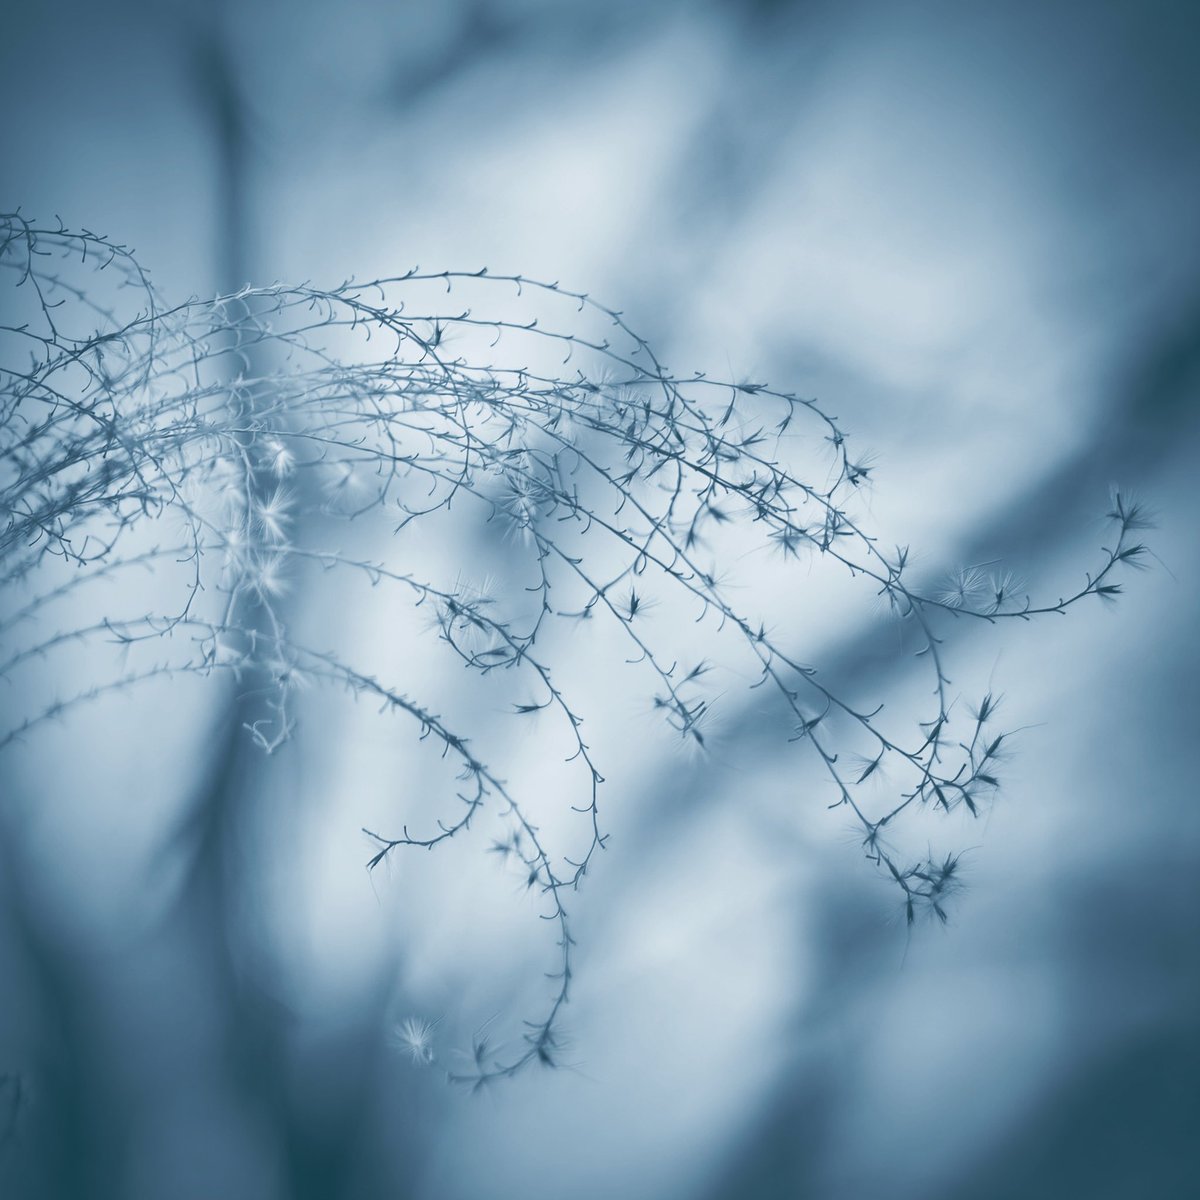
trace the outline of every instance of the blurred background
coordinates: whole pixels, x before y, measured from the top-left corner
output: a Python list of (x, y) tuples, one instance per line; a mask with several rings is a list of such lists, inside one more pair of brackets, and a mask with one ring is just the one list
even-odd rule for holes
[[(240, 766), (218, 704), (193, 689), (120, 698), (30, 740), (0, 765), (0, 1193), (6, 1197), (348, 1197), (800, 1198), (1173, 1197), (1193, 1194), (1200, 1157), (1200, 801), (1194, 766), (1199, 709), (1200, 92), (1194, 3), (709, 0), (262, 0), (256, 4), (65, 0), (6, 9), (0, 40), (0, 206), (130, 243), (168, 298), (268, 283), (480, 267), (563, 281), (620, 308), (675, 369), (762, 380), (820, 399), (877, 461), (870, 515), (883, 541), (911, 543), (931, 569), (1004, 558), (1038, 591), (1062, 595), (1094, 560), (1111, 483), (1135, 490), (1157, 511), (1156, 563), (1119, 602), (1020, 628), (961, 630), (954, 645), (955, 683), (1005, 693), (1008, 727), (1025, 727), (992, 813), (961, 832), (971, 879), (946, 928), (907, 929), (787, 736), (737, 687), (724, 696), (709, 757), (688, 758), (643, 731), (645, 704), (599, 683), (594, 745), (607, 747), (604, 820), (613, 840), (572, 906), (581, 950), (566, 1064), (472, 1096), (444, 1084), (452, 1030), (506, 1020), (548, 961), (527, 899), (471, 844), (368, 876), (362, 825), (400, 825), (393, 777), (405, 770), (367, 714), (341, 709), (307, 728), (270, 769)], [(888, 696), (912, 683), (876, 625), (807, 591), (802, 656)], [(299, 620), (336, 623), (392, 662), (422, 662), (378, 608), (332, 612), (298, 595)], [(415, 1063), (395, 1038), (406, 1017), (436, 1022), (437, 1065)], [(776, 589), (758, 605), (784, 626), (792, 598)], [(469, 564), (478, 546), (444, 548)]]

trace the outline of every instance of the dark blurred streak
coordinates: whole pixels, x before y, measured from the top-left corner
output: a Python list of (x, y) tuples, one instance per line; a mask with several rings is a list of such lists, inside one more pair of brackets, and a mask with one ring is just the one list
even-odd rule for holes
[(409, 55), (398, 70), (391, 96), (393, 103), (403, 108), (432, 94), (449, 81), (460, 78), (479, 63), (504, 54), (527, 30), (529, 22), (522, 15), (509, 12), (485, 0), (472, 0), (462, 6), (454, 33), (436, 50), (415, 61)]
[[(255, 927), (253, 893), (253, 852), (245, 844), (245, 813), (262, 805), (285, 762), (265, 758), (246, 736), (242, 724), (249, 711), (246, 703), (235, 700), (227, 706), (209, 760), (209, 770), (189, 808), (192, 817), (176, 844), (188, 858), (187, 880), (170, 918), (179, 928), (162, 932), (167, 941), (188, 944), (190, 968), (197, 971), (219, 1006), (224, 1035), (223, 1072), (240, 1101), (256, 1108), (273, 1141), (267, 1152), (278, 1155), (286, 1181), (286, 1196), (304, 1200), (355, 1195), (372, 1168), (385, 1171), (388, 1158), (369, 1142), (380, 1122), (367, 1119), (381, 1102), (381, 1086), (388, 1061), (379, 1048), (387, 992), (384, 974), (380, 972), (370, 993), (342, 1015), (335, 1031), (322, 1028), (314, 1050), (298, 1055), (299, 1018), (275, 990), (264, 986), (262, 966), (255, 966), (256, 954), (266, 948), (267, 934)], [(405, 1146), (411, 1163), (419, 1161), (419, 1148), (406, 1136), (410, 1121), (392, 1136), (390, 1150)]]
[[(1142, 1194), (1173, 1198), (1194, 1194), (1200, 1152), (1200, 957), (1196, 937), (1200, 924), (1200, 883), (1191, 854), (1196, 824), (1186, 805), (1167, 811), (1178, 827), (1170, 843), (1153, 852), (1153, 879), (1123, 863), (1106, 877), (1095, 872), (1063, 881), (1054, 900), (1065, 918), (1060, 951), (1076, 1037), (1088, 1049), (1077, 1065), (1054, 1082), (1032, 1110), (997, 1138), (996, 1145), (948, 1195), (988, 1199), (1016, 1195), (1040, 1199), (1077, 1194), (1107, 1200)], [(1189, 720), (1180, 713), (1175, 723), (1187, 728)]]
[(25, 1084), (22, 1076), (16, 1072), (0, 1074), (0, 1157), (6, 1149), (17, 1140), (20, 1121), (25, 1100)]
[[(744, 21), (732, 24), (730, 39), (741, 43), (741, 52), (732, 56), (732, 75), (719, 91), (672, 172), (679, 193), (669, 203), (687, 214), (694, 239), (705, 234), (720, 246), (723, 232), (743, 217), (790, 147), (788, 135), (822, 77), (822, 66), (836, 31), (817, 5), (770, 4), (752, 9)], [(753, 73), (741, 69), (748, 62), (756, 63)]]
[(423, 102), (451, 83), (458, 85), (478, 69), (517, 58), (543, 63), (557, 60), (574, 64), (611, 51), (619, 44), (644, 35), (670, 5), (634, 6), (632, 19), (625, 5), (598, 6), (594, 9), (556, 5), (520, 8), (493, 0), (467, 0), (459, 6), (452, 33), (431, 50), (401, 54), (388, 99), (405, 117), (410, 116), (409, 106)]
[(215, 3), (198, 15), (189, 12), (182, 25), (186, 42), (185, 53), (190, 59), (191, 74), (201, 107), (209, 119), (215, 150), (215, 203), (218, 233), (218, 291), (236, 291), (254, 278), (250, 250), (253, 240), (252, 220), (250, 119), (247, 94), (238, 78), (236, 64), (230, 45), (230, 24), (234, 18), (225, 3)]
[(6, 1154), (0, 1154), (0, 1186), (15, 1178), (18, 1195), (33, 1200), (90, 1195), (102, 1200), (106, 1193), (95, 1186), (106, 1146), (111, 1150), (117, 1130), (111, 1111), (96, 1094), (98, 1084), (103, 1095), (103, 1080), (94, 1074), (96, 1035), (86, 957), (50, 924), (39, 880), (30, 876), (30, 866), (10, 820), (0, 825), (0, 904), (16, 937), (11, 961), (5, 964), (9, 980), (28, 979), (37, 1005), (42, 1038), (26, 1049), (37, 1088), (23, 1087), (24, 1103), (13, 1115), (13, 1137)]
[(1061, 1200), (1065, 1197), (1087, 1197), (1091, 1200), (1125, 1200), (1137, 1196), (1176, 1200), (1195, 1195), (1200, 1163), (1200, 1142), (1196, 1137), (1200, 1090), (1200, 1025), (1194, 1022), (1186, 1026), (1165, 1025), (1112, 1046), (1051, 1092), (1022, 1123), (945, 1195), (947, 1200)]
[(781, 1084), (757, 1117), (749, 1119), (744, 1140), (700, 1200), (804, 1200), (822, 1198), (822, 1145), (828, 1132), (853, 1101), (853, 1084), (861, 1043), (854, 1035), (854, 1006), (878, 993), (877, 982), (893, 967), (894, 957), (887, 952), (891, 934), (863, 893), (837, 885), (833, 866), (823, 867), (830, 886), (817, 889), (825, 899), (813, 928), (811, 979), (806, 1002), (797, 1005), (790, 1022), (778, 1035), (783, 1052), (777, 1073)]
[(195, 800), (189, 805), (192, 815), (190, 846), (186, 850), (188, 865), (178, 904), (169, 915), (180, 928), (174, 934), (164, 929), (165, 939), (189, 945), (189, 961), (215, 998), (225, 1032), (225, 1070), (236, 1083), (237, 1094), (269, 1114), (281, 1107), (284, 1050), (289, 1014), (277, 1000), (257, 988), (240, 952), (255, 930), (235, 892), (241, 880), (239, 845), (239, 811), (254, 800), (264, 776), (242, 727), (247, 707), (235, 697), (226, 710)]

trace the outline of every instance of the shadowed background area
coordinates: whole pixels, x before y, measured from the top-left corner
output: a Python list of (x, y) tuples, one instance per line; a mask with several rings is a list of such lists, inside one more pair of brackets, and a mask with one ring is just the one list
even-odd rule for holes
[[(250, 753), (228, 695), (172, 684), (94, 706), (0, 758), (0, 1195), (19, 1197), (410, 1197), (743, 1198), (1185, 1197), (1195, 1187), (1200, 1086), (1200, 822), (1196, 783), (1200, 328), (1200, 21), (1185, 3), (793, 3), (788, 0), (362, 0), (196, 4), (74, 1), (6, 12), (0, 42), (0, 208), (95, 229), (132, 246), (169, 299), (263, 283), (478, 267), (562, 281), (616, 306), (679, 372), (768, 381), (822, 400), (876, 464), (867, 506), (882, 544), (910, 543), (929, 572), (1003, 559), (1037, 591), (1059, 596), (1092, 563), (1113, 482), (1138, 492), (1158, 514), (1154, 564), (1112, 608), (1098, 603), (1026, 627), (959, 631), (951, 674), (965, 696), (1003, 692), (1015, 748), (987, 818), (955, 828), (970, 879), (946, 926), (905, 927), (784, 721), (737, 679), (720, 696), (704, 757), (646, 731), (648, 699), (618, 671), (585, 681), (611, 842), (573, 904), (580, 950), (566, 1064), (471, 1096), (444, 1084), (451, 1034), (513, 1013), (547, 966), (533, 907), (476, 842), (368, 874), (364, 826), (399, 827), (428, 774), (364, 712), (316, 699), (295, 741), (269, 762)], [(898, 702), (925, 686), (883, 616), (845, 607), (816, 575), (750, 567), (739, 599), (847, 689)], [(290, 597), (295, 620), (419, 676), (420, 634), (384, 608), (315, 591)], [(417, 550), (448, 569), (504, 575), (504, 548), (487, 528)], [(408, 1017), (437, 1022), (437, 1062), (427, 1066), (395, 1042)], [(6, 728), (20, 719), (22, 695), (0, 696)], [(448, 698), (472, 685), (466, 676), (435, 681)], [(538, 784), (536, 749), (513, 768)]]

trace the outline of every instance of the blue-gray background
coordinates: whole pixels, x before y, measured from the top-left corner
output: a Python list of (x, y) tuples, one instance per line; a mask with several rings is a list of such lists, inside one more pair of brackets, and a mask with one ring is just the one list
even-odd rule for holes
[[(905, 932), (836, 816), (784, 789), (797, 750), (761, 736), (753, 707), (728, 703), (714, 761), (681, 760), (630, 739), (607, 798), (612, 847), (576, 902), (581, 960), (568, 1069), (466, 1097), (394, 1051), (387, 1028), (409, 1013), (450, 1022), (463, 1005), (487, 1018), (542, 960), (480, 856), (450, 856), (415, 879), (366, 878), (360, 824), (379, 813), (380, 760), (371, 734), (345, 727), (308, 733), (304, 762), (183, 885), (155, 871), (212, 753), (180, 702), (91, 714), (4, 770), (0, 826), (0, 1195), (19, 1197), (699, 1197), (1172, 1197), (1193, 1194), (1200, 1128), (1200, 790), (1196, 786), (1200, 327), (1200, 81), (1195, 4), (789, 2), (785, 0), (360, 0), (201, 4), (100, 2), (8, 5), (0, 25), (0, 206), (99, 230), (134, 246), (168, 297), (267, 282), (482, 266), (563, 280), (619, 306), (676, 366), (765, 379), (821, 398), (878, 456), (877, 525), (946, 566), (1004, 555), (1051, 592), (1091, 561), (1110, 482), (1136, 488), (1160, 514), (1156, 564), (1117, 606), (959, 643), (963, 672), (1008, 694), (1012, 723), (1029, 725), (992, 816), (971, 834), (971, 884), (947, 928)], [(834, 613), (814, 623), (806, 655), (849, 674), (881, 672), (878, 639)], [(613, 740), (642, 718), (611, 693)], [(763, 600), (783, 622), (786, 596)]]

